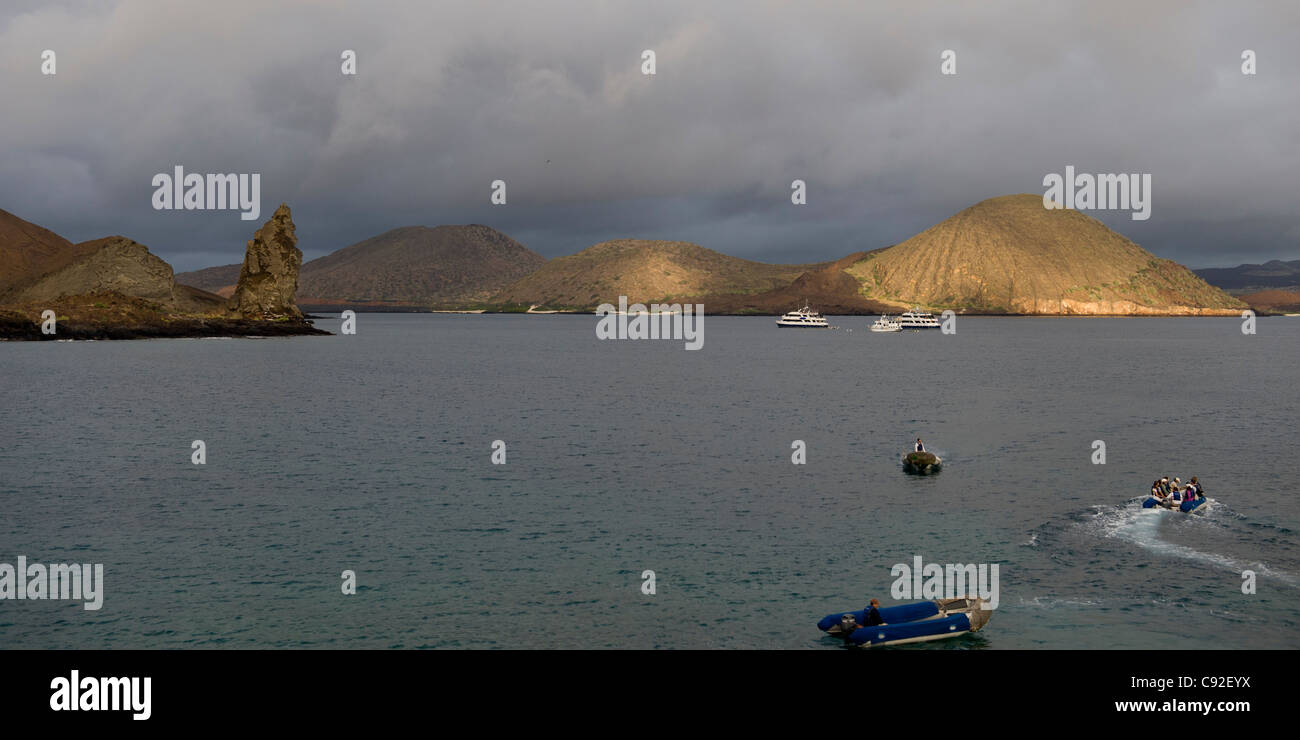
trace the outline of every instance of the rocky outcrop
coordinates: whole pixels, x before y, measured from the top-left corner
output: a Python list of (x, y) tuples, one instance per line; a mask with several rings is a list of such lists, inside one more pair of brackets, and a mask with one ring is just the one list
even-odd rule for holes
[(169, 305), (174, 301), (174, 284), (172, 268), (165, 261), (149, 252), (145, 246), (123, 236), (113, 236), (76, 245), (83, 255), (66, 265), (45, 275), (13, 294), (9, 302), (18, 303), (49, 301), (66, 296), (105, 292), (115, 292)]
[[(287, 206), (283, 206), (249, 243), (240, 281), (242, 312), (236, 313), (221, 296), (175, 282), (172, 268), (143, 245), (117, 235), (76, 245), (0, 211), (0, 271), (11, 267), (19, 276), (0, 288), (0, 340), (117, 339), (228, 336), (286, 336), (327, 334), (302, 318), (293, 301), (301, 257)], [(57, 316), (56, 332), (45, 335), (41, 327), (49, 310)]]
[(246, 254), (235, 291), (228, 303), (228, 309), (235, 317), (254, 319), (272, 319), (286, 317), (302, 319), (303, 315), (296, 303), (299, 273), (302, 261), (302, 253), (298, 248), (294, 225), (288, 205), (282, 203), (270, 219), (258, 230), (247, 244)]

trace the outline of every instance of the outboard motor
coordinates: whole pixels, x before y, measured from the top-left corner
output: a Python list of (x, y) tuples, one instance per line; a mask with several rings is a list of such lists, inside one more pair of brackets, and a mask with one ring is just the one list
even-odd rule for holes
[(845, 614), (841, 616), (840, 625), (840, 634), (839, 636), (847, 640), (852, 632), (859, 628), (854, 614)]

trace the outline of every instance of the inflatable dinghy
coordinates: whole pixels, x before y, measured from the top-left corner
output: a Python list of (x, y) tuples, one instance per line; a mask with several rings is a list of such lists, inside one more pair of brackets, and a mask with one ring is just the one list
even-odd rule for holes
[(910, 603), (878, 609), (884, 625), (864, 626), (866, 610), (830, 614), (818, 622), (819, 629), (859, 647), (871, 647), (908, 644), (949, 638), (978, 631), (986, 625), (992, 612), (984, 607), (985, 601), (980, 598), (954, 598)]
[(1160, 499), (1150, 496), (1142, 504), (1143, 509), (1161, 508), (1179, 511), (1185, 513), (1203, 514), (1209, 508), (1210, 498), (1190, 498), (1183, 500), (1176, 499), (1171, 496), (1164, 499)]
[(922, 474), (939, 471), (942, 464), (941, 458), (929, 452), (911, 452), (904, 455), (902, 459), (903, 466), (905, 471), (913, 473)]

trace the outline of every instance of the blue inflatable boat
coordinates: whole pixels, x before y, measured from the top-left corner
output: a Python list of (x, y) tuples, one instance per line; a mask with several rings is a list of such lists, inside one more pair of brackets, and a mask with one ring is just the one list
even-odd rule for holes
[(1160, 508), (1180, 511), (1184, 513), (1192, 513), (1203, 514), (1209, 507), (1210, 499), (1201, 497), (1180, 499), (1171, 496), (1161, 500), (1150, 496), (1141, 504), (1144, 509)]
[(860, 647), (899, 645), (949, 638), (978, 631), (986, 625), (991, 615), (991, 610), (984, 608), (985, 602), (979, 598), (957, 598), (908, 603), (897, 606), (880, 608), (879, 612), (884, 625), (864, 626), (866, 609), (856, 611), (831, 613), (818, 622), (818, 626), (823, 632), (843, 639), (847, 642)]

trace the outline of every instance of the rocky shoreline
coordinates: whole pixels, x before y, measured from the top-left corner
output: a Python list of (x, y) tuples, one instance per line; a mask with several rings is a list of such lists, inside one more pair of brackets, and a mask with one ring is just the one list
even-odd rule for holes
[(54, 334), (43, 334), (40, 325), (23, 318), (4, 316), (0, 318), (0, 341), (81, 340), (122, 340), (176, 338), (241, 337), (274, 337), (312, 335), (330, 335), (330, 332), (315, 328), (309, 321), (285, 322), (242, 319), (198, 318), (182, 318), (154, 324), (105, 324), (69, 322), (59, 322)]
[[(156, 303), (114, 292), (59, 298), (51, 303), (0, 307), (0, 341), (89, 340), (112, 340), (172, 338), (234, 337), (269, 337), (332, 334), (314, 326), (308, 320), (289, 317), (262, 319), (169, 312)], [(42, 332), (45, 322), (41, 316), (46, 309), (54, 312), (53, 333)]]
[[(1130, 312), (1079, 311), (1055, 313), (1028, 313), (963, 309), (955, 310), (956, 315), (966, 317), (1136, 318), (1240, 317), (1243, 309), (1225, 309), (1178, 307), (1167, 310), (1144, 310), (1140, 307)], [(376, 307), (359, 304), (345, 304), (337, 307), (325, 308), (318, 305), (311, 309), (329, 313), (350, 310), (359, 313), (436, 313), (449, 314), (594, 315), (596, 307), (579, 308), (569, 307), (546, 308), (541, 306), (526, 310), (511, 306), (496, 306), (475, 304), (460, 308), (403, 307), (399, 308)], [(704, 316), (747, 316), (778, 317), (799, 306), (792, 305), (784, 310), (771, 308), (726, 308), (719, 310), (710, 310), (706, 299), (642, 301), (647, 306), (653, 303), (683, 303), (704, 301)], [(884, 313), (895, 316), (909, 309), (902, 306), (891, 306), (871, 309), (833, 304), (829, 306), (815, 302), (809, 302), (812, 307), (827, 316), (878, 316)], [(1277, 312), (1258, 308), (1254, 312), (1259, 316), (1282, 315)], [(943, 308), (922, 308), (939, 317)]]

